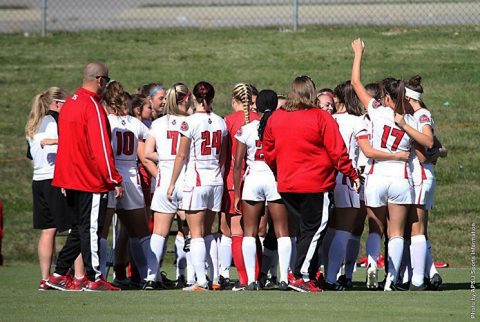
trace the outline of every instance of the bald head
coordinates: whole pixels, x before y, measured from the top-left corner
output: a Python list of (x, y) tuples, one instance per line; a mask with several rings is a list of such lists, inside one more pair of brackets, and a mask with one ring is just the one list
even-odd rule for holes
[(102, 63), (96, 62), (91, 62), (87, 64), (86, 64), (84, 68), (83, 75), (83, 82), (85, 83), (95, 81), (98, 76), (108, 76), (108, 69), (106, 65)]

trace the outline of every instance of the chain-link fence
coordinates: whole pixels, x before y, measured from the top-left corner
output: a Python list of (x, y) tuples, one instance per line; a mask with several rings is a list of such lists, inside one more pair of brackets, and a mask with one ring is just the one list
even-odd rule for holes
[(72, 31), (94, 29), (192, 27), (208, 28), (258, 26), (274, 26), (296, 30), (297, 26), (313, 25), (478, 25), (480, 21), (480, 0), (427, 0), (422, 1), (400, 0), (115, 0), (4, 0), (0, 0), (0, 33), (60, 31)]

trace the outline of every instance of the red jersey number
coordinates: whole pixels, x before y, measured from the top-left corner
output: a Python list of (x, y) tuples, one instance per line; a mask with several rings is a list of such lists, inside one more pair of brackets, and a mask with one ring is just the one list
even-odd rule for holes
[(221, 130), (218, 130), (214, 132), (205, 131), (201, 133), (202, 144), (201, 145), (201, 154), (204, 155), (211, 155), (212, 153), (212, 148), (215, 148), (215, 154), (217, 155), (220, 153), (221, 149), (222, 134)]
[(263, 148), (263, 144), (261, 140), (256, 140), (256, 148), (255, 157), (255, 161), (263, 161), (264, 159)]
[(134, 151), (134, 136), (133, 132), (127, 131), (125, 132), (116, 132), (117, 144), (116, 155), (132, 155)]
[(167, 139), (172, 139), (171, 151), (171, 155), (176, 155), (177, 151), (178, 139), (178, 131), (167, 131)]
[(383, 148), (387, 148), (387, 142), (389, 137), (391, 136), (395, 137), (395, 139), (391, 147), (391, 151), (396, 151), (405, 133), (404, 131), (394, 128), (393, 129), (389, 126), (385, 125), (382, 137), (381, 146)]

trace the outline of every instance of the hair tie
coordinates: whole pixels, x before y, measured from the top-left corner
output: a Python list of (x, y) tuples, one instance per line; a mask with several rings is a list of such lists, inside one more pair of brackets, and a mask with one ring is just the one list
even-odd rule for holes
[[(151, 97), (155, 95), (159, 90), (163, 89), (163, 86), (162, 85), (158, 85), (156, 86), (152, 89), (148, 95), (148, 97)], [(176, 92), (176, 89), (175, 90)]]
[(271, 112), (271, 109), (266, 109), (264, 112), (264, 113)]

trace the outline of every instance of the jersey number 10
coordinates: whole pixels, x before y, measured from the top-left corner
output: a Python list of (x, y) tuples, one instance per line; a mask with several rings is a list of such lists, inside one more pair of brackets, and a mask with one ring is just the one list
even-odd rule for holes
[(133, 132), (127, 131), (125, 132), (116, 132), (116, 138), (117, 140), (116, 145), (117, 149), (116, 150), (116, 155), (121, 155), (123, 152), (123, 155), (132, 155), (134, 151), (134, 136)]

